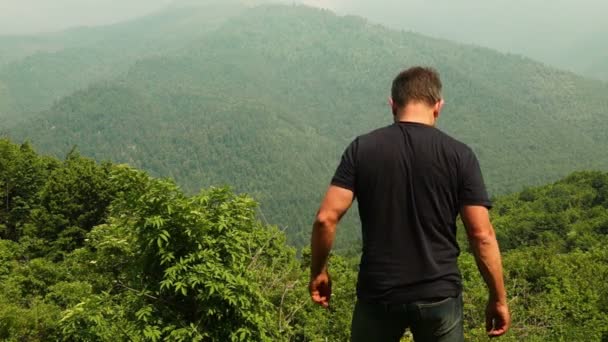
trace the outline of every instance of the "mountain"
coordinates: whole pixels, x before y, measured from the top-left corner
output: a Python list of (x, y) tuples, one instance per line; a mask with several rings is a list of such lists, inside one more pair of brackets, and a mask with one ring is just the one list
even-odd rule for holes
[[(230, 184), (240, 192), (248, 192), (261, 201), (263, 218), (286, 227), (292, 242), (301, 245), (307, 243), (312, 216), (344, 148), (355, 136), (391, 123), (392, 118), (385, 104), (392, 78), (403, 68), (419, 64), (435, 66), (442, 74), (447, 103), (439, 127), (470, 145), (479, 156), (491, 193), (498, 194), (556, 179), (576, 169), (608, 169), (606, 125), (608, 117), (608, 85), (554, 69), (526, 58), (385, 28), (356, 17), (339, 17), (329, 11), (297, 6), (263, 6), (247, 10), (204, 34), (186, 49), (136, 61), (124, 74), (112, 80), (100, 82), (61, 99), (50, 109), (10, 130), (10, 135), (18, 140), (29, 139), (44, 152), (62, 156), (75, 145), (85, 154), (103, 160), (126, 162), (150, 171), (155, 175), (173, 177), (190, 192), (214, 184)], [(355, 221), (350, 219), (341, 231), (343, 242), (357, 240)]]
[(0, 113), (3, 113), (8, 111), (10, 107), (10, 103), (9, 102), (10, 100), (7, 86), (1, 82), (0, 83)]
[[(542, 0), (531, 0), (517, 3), (507, 0), (486, 1), (482, 0), (462, 0), (457, 2), (414, 0), (407, 1), (385, 0), (372, 2), (365, 0), (351, 0), (347, 1), (333, 0), (302, 0), (305, 2), (334, 9), (340, 13), (360, 15), (393, 28), (419, 32), (435, 37), (492, 48), (500, 51), (521, 54), (559, 68), (573, 71), (588, 77), (599, 79), (608, 80), (608, 66), (595, 70), (589, 67), (601, 61), (608, 60), (608, 44), (602, 43), (608, 35), (608, 22), (604, 18), (608, 6), (606, 2), (593, 0), (547, 2)], [(427, 16), (420, 13), (432, 13), (432, 20)]]
[(10, 121), (21, 120), (50, 107), (54, 102), (71, 93), (99, 81), (112, 79), (122, 74), (138, 59), (181, 49), (204, 33), (215, 28), (229, 17), (236, 15), (246, 7), (241, 1), (205, 1), (194, 7), (177, 4), (157, 13), (127, 22), (108, 26), (71, 29), (63, 32), (33, 36), (0, 36), (0, 82), (4, 83), (11, 98), (12, 105), (7, 108), (0, 108), (0, 117)]

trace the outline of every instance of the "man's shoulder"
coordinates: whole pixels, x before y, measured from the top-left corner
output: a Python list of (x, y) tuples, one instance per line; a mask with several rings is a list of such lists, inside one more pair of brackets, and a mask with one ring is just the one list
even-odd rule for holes
[(436, 133), (439, 138), (446, 145), (456, 152), (461, 153), (466, 153), (464, 154), (472, 153), (472, 149), (465, 143), (455, 138), (449, 134), (439, 129), (435, 129)]
[(388, 125), (378, 128), (374, 129), (358, 136), (355, 140), (360, 141), (373, 141), (394, 133), (396, 128), (395, 125)]
[[(393, 124), (374, 129), (357, 136), (350, 145), (358, 148), (362, 146), (377, 146), (378, 142), (383, 141), (390, 142), (402, 133), (398, 125)], [(425, 134), (428, 137), (436, 141), (445, 148), (460, 156), (474, 154), (473, 150), (465, 143), (445, 132), (437, 128), (433, 128), (428, 130)]]

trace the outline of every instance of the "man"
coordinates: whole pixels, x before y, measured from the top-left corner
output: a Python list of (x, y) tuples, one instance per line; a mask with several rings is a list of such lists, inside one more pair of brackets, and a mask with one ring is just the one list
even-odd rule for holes
[(504, 286), (500, 253), (488, 212), (491, 206), (477, 159), (469, 147), (436, 129), (435, 125), (444, 103), (441, 94), (442, 85), (437, 72), (431, 68), (414, 67), (399, 74), (393, 82), (390, 102), (395, 123), (356, 138), (345, 151), (316, 217), (311, 238), (312, 258), (309, 289), (313, 301), (325, 307), (330, 306), (331, 282), (327, 267), (328, 258), (334, 239), (337, 224), (357, 197), (362, 228), (363, 247), (357, 286), (357, 301), (353, 315), (351, 341), (399, 341), (408, 327), (416, 341), (464, 341), (461, 279), (457, 264), (459, 252), (456, 235), (456, 219), (459, 213), (465, 225), (469, 242), (480, 271), (489, 289), (489, 298), (486, 311), (486, 327), (489, 337), (501, 336), (509, 329), (510, 319)]

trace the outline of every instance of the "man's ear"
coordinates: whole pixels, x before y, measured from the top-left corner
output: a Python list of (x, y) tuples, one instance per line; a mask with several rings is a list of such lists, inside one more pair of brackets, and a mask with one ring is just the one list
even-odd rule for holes
[(393, 114), (394, 115), (398, 114), (397, 113), (397, 107), (393, 99), (389, 95), (388, 99), (388, 103), (390, 107)]
[(442, 99), (436, 103), (434, 107), (434, 115), (436, 119), (440, 114), (443, 107), (445, 103), (444, 99)]

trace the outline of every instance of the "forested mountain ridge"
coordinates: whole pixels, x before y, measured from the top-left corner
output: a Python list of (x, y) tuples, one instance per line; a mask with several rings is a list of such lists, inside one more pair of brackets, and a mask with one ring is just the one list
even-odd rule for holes
[[(310, 1), (320, 6), (328, 6), (338, 12), (360, 15), (393, 28), (420, 32), (430, 36), (487, 47), (501, 51), (521, 54), (564, 70), (570, 70), (587, 77), (608, 81), (608, 44), (602, 43), (608, 35), (608, 24), (604, 19), (604, 13), (608, 12), (607, 4), (598, 0), (564, 1), (548, 3), (543, 0), (531, 0), (515, 3), (508, 0), (497, 0), (490, 2), (483, 0), (463, 0), (456, 2), (431, 2), (420, 0), (404, 2), (393, 1), (373, 2), (365, 0), (328, 0), (324, 1)], [(420, 13), (433, 13), (433, 21), (429, 19)]]
[[(10, 109), (11, 105), (11, 101), (8, 90), (7, 86), (0, 81), (0, 113), (8, 113)], [(9, 126), (7, 125), (3, 125), (3, 126), (0, 130), (5, 129)], [(0, 114), (0, 117), (4, 118), (4, 114)]]
[[(332, 310), (322, 310), (310, 301), (307, 290), (310, 254), (305, 250), (301, 259), (295, 259), (295, 251), (287, 245), (283, 231), (258, 221), (253, 198), (218, 188), (205, 189), (192, 196), (185, 195), (171, 180), (160, 180), (125, 165), (99, 164), (72, 150), (63, 161), (38, 155), (29, 144), (16, 145), (0, 138), (0, 292), (0, 339), (7, 341), (318, 341), (348, 341), (354, 298), (359, 246), (350, 246), (355, 256), (333, 255), (329, 261), (333, 282)], [(502, 341), (604, 341), (608, 336), (608, 252), (608, 173), (579, 171), (556, 183), (497, 198), (492, 215), (503, 251), (505, 277), (513, 319), (513, 327)], [(463, 275), (465, 340), (486, 341), (483, 316), (488, 293), (461, 234), (460, 267)]]
[[(299, 245), (307, 244), (309, 226), (320, 197), (333, 172), (343, 148), (357, 135), (390, 123), (392, 118), (385, 104), (392, 78), (403, 68), (418, 64), (435, 66), (443, 76), (447, 105), (440, 121), (440, 128), (471, 145), (480, 157), (487, 183), (493, 193), (500, 193), (556, 179), (576, 169), (608, 168), (605, 149), (597, 148), (608, 144), (605, 132), (608, 113), (608, 85), (549, 68), (528, 59), (412, 34), (388, 30), (355, 17), (338, 17), (330, 12), (298, 6), (263, 6), (246, 11), (199, 38), (196, 43), (176, 54), (139, 60), (120, 78), (94, 85), (62, 99), (51, 109), (9, 131), (10, 135), (19, 139), (30, 139), (46, 153), (63, 156), (75, 144), (84, 153), (98, 159), (129, 163), (160, 176), (172, 176), (189, 191), (213, 184), (230, 184), (238, 190), (253, 194), (262, 204), (262, 210), (269, 221), (287, 227), (291, 241)], [(358, 238), (356, 224), (340, 231), (354, 241)]]
[(107, 26), (84, 28), (76, 28), (56, 33), (20, 37), (16, 36), (0, 36), (0, 82), (4, 83), (7, 92), (11, 95), (12, 105), (6, 108), (0, 108), (0, 118), (9, 122), (32, 116), (35, 113), (47, 109), (60, 98), (99, 81), (112, 79), (124, 73), (135, 61), (146, 57), (172, 52), (183, 48), (206, 32), (215, 28), (228, 18), (237, 15), (247, 7), (240, 1), (236, 0), (222, 1), (207, 0), (194, 6), (175, 5), (153, 14), (126, 22)]

